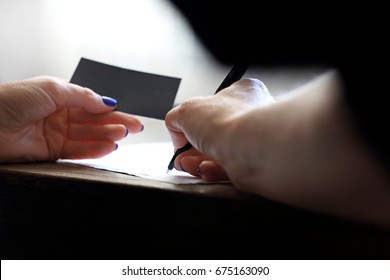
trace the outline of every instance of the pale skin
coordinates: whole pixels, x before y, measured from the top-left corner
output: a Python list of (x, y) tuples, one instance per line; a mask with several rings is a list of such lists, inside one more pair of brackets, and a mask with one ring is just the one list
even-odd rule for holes
[(390, 181), (386, 170), (359, 137), (342, 99), (343, 84), (335, 70), (324, 74), (307, 84), (298, 88), (276, 102), (261, 81), (254, 79), (243, 79), (215, 95), (191, 98), (171, 110), (167, 115), (165, 121), (175, 149), (182, 147), (188, 140), (193, 145), (192, 149), (178, 156), (175, 162), (175, 167), (207, 181), (230, 180), (237, 189), (291, 205), (382, 227), (390, 228)]
[[(103, 97), (89, 89), (52, 77), (37, 77), (20, 81), (0, 84), (0, 163), (19, 162), (52, 161), (64, 159), (98, 158), (113, 152), (117, 147), (116, 142), (122, 139), (129, 133), (137, 133), (143, 130), (143, 124), (134, 116), (120, 112), (114, 111), (117, 102), (110, 98)], [(103, 100), (108, 100), (109, 105), (105, 104)]]

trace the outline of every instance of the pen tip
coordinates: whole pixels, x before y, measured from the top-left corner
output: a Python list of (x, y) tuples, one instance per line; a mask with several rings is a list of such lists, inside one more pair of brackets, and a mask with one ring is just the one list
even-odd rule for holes
[(166, 174), (169, 174), (167, 173), (171, 170), (167, 169)]

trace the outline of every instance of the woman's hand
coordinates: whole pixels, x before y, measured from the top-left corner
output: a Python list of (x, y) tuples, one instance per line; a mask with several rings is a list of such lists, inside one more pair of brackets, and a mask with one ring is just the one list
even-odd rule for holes
[(143, 126), (138, 119), (128, 114), (113, 111), (116, 106), (116, 100), (101, 96), (89, 89), (51, 77), (38, 77), (22, 81), (0, 84), (0, 162), (51, 161), (63, 159), (97, 158), (108, 154), (115, 150), (117, 146), (115, 142), (123, 138), (129, 133), (136, 133), (142, 131)]
[(176, 150), (189, 141), (194, 147), (176, 158), (175, 167), (207, 180), (230, 180), (237, 189), (295, 206), (390, 227), (390, 199), (389, 176), (358, 135), (343, 100), (343, 87), (337, 72), (329, 72), (298, 88), (275, 103), (261, 81), (244, 79), (213, 96), (192, 98), (173, 109), (167, 115), (165, 120)]
[[(255, 108), (271, 104), (275, 101), (269, 93), (267, 88), (261, 81), (254, 79), (243, 79), (214, 95), (207, 97), (198, 97), (192, 98), (184, 102), (179, 106), (172, 109), (166, 116), (166, 125), (171, 136), (175, 150), (183, 146), (189, 141), (193, 146), (193, 148), (179, 155), (175, 161), (175, 168), (184, 171), (208, 181), (225, 180), (230, 180), (229, 176), (220, 164), (224, 161), (225, 153), (222, 151), (231, 150), (230, 145), (238, 136), (234, 136), (230, 139), (227, 139), (229, 131), (240, 116)], [(241, 148), (236, 146), (237, 149)]]

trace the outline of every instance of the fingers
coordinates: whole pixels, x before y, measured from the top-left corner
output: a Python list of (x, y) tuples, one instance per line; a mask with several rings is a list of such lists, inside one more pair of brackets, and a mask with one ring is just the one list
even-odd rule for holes
[(205, 160), (207, 161), (202, 161), (197, 170), (201, 175), (203, 180), (208, 181), (230, 181), (230, 179), (224, 169), (214, 161), (210, 160)]
[(180, 105), (169, 111), (165, 119), (165, 123), (171, 136), (175, 149), (183, 146), (188, 140), (196, 147), (203, 152), (209, 151), (208, 146), (204, 143), (209, 144), (212, 137), (229, 121), (256, 107), (268, 105), (274, 103), (274, 99), (270, 94), (264, 83), (256, 79), (243, 79), (236, 82), (229, 87), (220, 91), (218, 94), (210, 96), (193, 97), (185, 101)]
[[(219, 152), (229, 150), (232, 148), (227, 139), (226, 135), (228, 128), (235, 125), (235, 120), (239, 120), (242, 115), (258, 107), (274, 103), (274, 98), (270, 95), (268, 90), (264, 83), (256, 79), (242, 79), (231, 86), (219, 92), (218, 94), (206, 97), (195, 97), (187, 100), (180, 105), (170, 110), (166, 116), (165, 121), (166, 126), (170, 134), (173, 144), (176, 149), (182, 147), (189, 141), (193, 144), (193, 148), (177, 157), (175, 161), (175, 168), (186, 172), (209, 181), (229, 180), (225, 170), (212, 159), (220, 160), (227, 157)], [(225, 148), (216, 149), (216, 143), (221, 146), (225, 146)]]
[(186, 137), (185, 137), (184, 133), (180, 132), (173, 131), (169, 131), (171, 138), (175, 151), (180, 148), (184, 147), (188, 142)]
[(65, 81), (57, 78), (44, 76), (46, 77), (38, 77), (23, 81), (22, 84), (32, 89), (42, 97), (45, 98), (45, 102), (53, 102), (57, 109), (64, 107), (73, 107), (82, 108), (88, 112), (97, 114), (112, 111), (116, 108), (117, 102), (115, 99), (106, 96), (102, 96), (94, 92), (93, 90), (74, 84)]
[[(183, 147), (190, 139), (186, 139), (191, 136), (185, 131), (185, 126), (192, 135), (198, 135), (195, 126), (200, 121), (196, 119), (199, 116), (205, 116), (202, 112), (203, 107), (202, 104), (205, 103), (204, 99), (208, 99), (211, 97), (193, 97), (182, 104), (170, 110), (166, 115), (165, 119), (165, 123), (172, 140), (175, 149)], [(190, 126), (185, 124), (186, 121), (191, 122)], [(193, 141), (190, 141), (195, 147), (197, 143)], [(189, 119), (188, 116), (193, 116)], [(199, 110), (195, 109), (198, 108)]]
[[(143, 127), (139, 120), (135, 117), (128, 114), (117, 112), (112, 115), (104, 115), (97, 117), (96, 115), (104, 114), (112, 111), (116, 108), (117, 102), (115, 99), (97, 94), (90, 89), (86, 88), (52, 77), (36, 77), (18, 83), (19, 87), (13, 86), (14, 90), (22, 87), (23, 91), (19, 91), (20, 99), (27, 102), (16, 101), (17, 105), (24, 104), (20, 111), (30, 110), (29, 114), (29, 119), (37, 120), (44, 118), (57, 111), (63, 108), (68, 108), (71, 110), (78, 108), (75, 114), (70, 114), (74, 122), (82, 123), (95, 122), (103, 123), (103, 119), (106, 119), (105, 122), (121, 123), (128, 127), (130, 133), (141, 131)], [(31, 94), (25, 94), (25, 91), (29, 91)], [(26, 108), (26, 102), (31, 106)]]
[(84, 141), (97, 141), (101, 140), (118, 141), (126, 137), (128, 133), (128, 129), (124, 126), (120, 124), (116, 125), (108, 124), (110, 125), (88, 125), (72, 124), (68, 126), (67, 133), (67, 137), (68, 139)]
[(195, 148), (191, 148), (191, 149), (179, 155), (175, 160), (175, 168), (180, 171), (184, 171), (193, 175), (197, 176), (196, 173), (196, 169), (202, 161), (208, 159), (206, 156), (198, 152)]
[(204, 156), (185, 156), (180, 159), (179, 164), (179, 170), (189, 173), (194, 176), (199, 177), (206, 181), (228, 181), (230, 180), (224, 169), (219, 165), (215, 161), (208, 159)]
[(62, 158), (71, 159), (98, 158), (106, 155), (114, 151), (118, 147), (115, 142), (124, 138), (129, 134), (129, 130), (124, 124), (95, 124), (91, 123), (87, 124), (71, 123), (67, 124), (63, 138), (63, 145), (58, 146), (59, 141), (55, 141), (55, 143), (50, 146), (55, 158), (54, 159)]
[(117, 144), (113, 141), (87, 141), (69, 140), (65, 141), (65, 142), (59, 158), (64, 159), (88, 159), (99, 158), (109, 154), (117, 149)]
[(38, 77), (29, 80), (30, 86), (34, 88), (38, 92), (42, 94), (46, 94), (55, 104), (57, 108), (62, 107), (75, 107), (82, 108), (86, 111), (92, 113), (102, 113), (114, 110), (117, 104), (116, 100), (108, 97), (103, 97), (96, 93), (90, 89), (52, 77)]
[(200, 152), (193, 148), (181, 154), (176, 158), (175, 163), (175, 167), (177, 170), (186, 172), (194, 176), (201, 178), (206, 181), (230, 181), (230, 180), (224, 169), (218, 164), (205, 155), (201, 154)]
[[(67, 131), (66, 140), (63, 147), (61, 157), (64, 158), (74, 159), (89, 158), (96, 158), (107, 155), (117, 148), (115, 142), (120, 140), (127, 136), (131, 129), (135, 132), (139, 132), (140, 126), (142, 131), (142, 126), (132, 120), (128, 122), (123, 121), (121, 114), (114, 114), (118, 112), (112, 112), (102, 115), (95, 115), (98, 117), (92, 120), (96, 123), (83, 123), (70, 123), (67, 127)], [(89, 115), (85, 115), (87, 120), (91, 121)], [(78, 120), (85, 120), (82, 118), (78, 118)], [(122, 123), (127, 123), (127, 125), (123, 125)], [(106, 115), (114, 115), (108, 117)], [(117, 122), (119, 124), (111, 124)]]
[(143, 125), (138, 118), (134, 117), (131, 115), (121, 112), (110, 112), (102, 114), (92, 114), (84, 111), (84, 110), (77, 108), (69, 108), (69, 123), (86, 124), (97, 124), (101, 125), (112, 124), (121, 124), (127, 128), (129, 133), (137, 133), (143, 130)]

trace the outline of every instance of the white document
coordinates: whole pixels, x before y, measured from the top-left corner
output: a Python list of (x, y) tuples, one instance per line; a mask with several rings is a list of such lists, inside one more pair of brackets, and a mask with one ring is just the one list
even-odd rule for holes
[(202, 183), (202, 180), (191, 175), (185, 172), (178, 171), (174, 169), (167, 172), (167, 166), (173, 155), (173, 146), (171, 142), (148, 142), (146, 143), (132, 143), (119, 145), (118, 149), (110, 154), (101, 158), (95, 159), (69, 160), (61, 160), (58, 162), (65, 162), (84, 165), (94, 168), (124, 173), (131, 175), (179, 184), (195, 184)]

